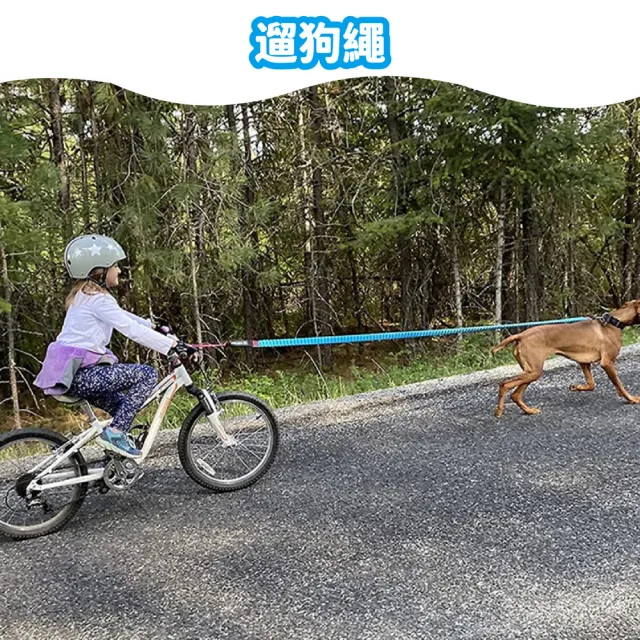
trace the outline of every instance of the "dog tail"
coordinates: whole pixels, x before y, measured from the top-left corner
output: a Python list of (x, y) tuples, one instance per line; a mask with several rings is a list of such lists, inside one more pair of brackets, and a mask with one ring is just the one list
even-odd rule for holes
[(510, 336), (505, 339), (500, 343), (491, 349), (491, 353), (494, 354), (508, 345), (513, 342), (518, 342), (520, 339), (522, 334), (518, 333), (520, 334), (515, 334)]

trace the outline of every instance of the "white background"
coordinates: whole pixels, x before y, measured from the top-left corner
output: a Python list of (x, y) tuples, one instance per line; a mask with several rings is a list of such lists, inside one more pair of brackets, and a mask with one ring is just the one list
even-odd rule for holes
[[(279, 1), (262, 0), (150, 2), (146, 0), (113, 0), (109, 2), (58, 0), (22, 2), (10, 6), (5, 0), (1, 15), (0, 82), (20, 79), (52, 77), (108, 81), (155, 98), (182, 103), (209, 105), (256, 101), (334, 79), (366, 75), (412, 76), (454, 82), (518, 101), (550, 106), (573, 107), (609, 104), (640, 96), (639, 33), (640, 3), (616, 0), (598, 4), (584, 1), (478, 0), (403, 1), (385, 2), (375, 0)], [(348, 16), (385, 16), (390, 22), (392, 64), (384, 70), (284, 70), (254, 69), (249, 62), (251, 22), (257, 16), (323, 16), (339, 21)]]

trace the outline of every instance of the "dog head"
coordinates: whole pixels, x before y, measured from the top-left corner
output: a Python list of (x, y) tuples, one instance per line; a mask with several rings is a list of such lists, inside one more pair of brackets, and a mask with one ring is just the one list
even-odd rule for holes
[(625, 303), (616, 313), (616, 317), (623, 322), (628, 325), (640, 324), (640, 299), (636, 300), (632, 300)]

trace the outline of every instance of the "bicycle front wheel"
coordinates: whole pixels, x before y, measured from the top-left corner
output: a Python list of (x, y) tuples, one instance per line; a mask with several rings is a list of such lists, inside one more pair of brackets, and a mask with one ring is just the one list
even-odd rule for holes
[(240, 392), (224, 392), (216, 396), (221, 408), (219, 419), (226, 433), (230, 438), (230, 442), (223, 442), (208, 420), (202, 406), (196, 406), (185, 420), (179, 434), (178, 449), (181, 463), (186, 472), (194, 481), (207, 488), (220, 492), (231, 491), (244, 488), (254, 483), (265, 474), (274, 460), (279, 443), (279, 432), (276, 417), (266, 404), (254, 396)]
[[(87, 492), (87, 483), (66, 485), (43, 490), (29, 491), (28, 487), (35, 474), (34, 469), (43, 469), (42, 464), (69, 441), (63, 436), (47, 429), (30, 428), (7, 433), (0, 438), (0, 533), (18, 539), (34, 538), (52, 533), (60, 529), (78, 510)], [(87, 474), (86, 463), (81, 453), (77, 452), (55, 467), (52, 473), (71, 478)]]

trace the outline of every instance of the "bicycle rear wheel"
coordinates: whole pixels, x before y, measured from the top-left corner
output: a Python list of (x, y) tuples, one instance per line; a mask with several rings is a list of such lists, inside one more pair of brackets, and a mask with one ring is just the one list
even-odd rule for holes
[[(33, 469), (58, 449), (69, 442), (67, 438), (51, 430), (30, 428), (11, 432), (0, 437), (0, 533), (18, 539), (28, 539), (50, 534), (60, 529), (79, 509), (87, 491), (87, 483), (70, 485), (32, 492), (27, 491), (27, 487), (35, 475)], [(86, 463), (81, 453), (76, 453), (55, 468), (54, 473), (65, 473), (70, 477), (85, 475), (87, 471)]]
[(224, 444), (207, 419), (202, 405), (196, 406), (185, 420), (179, 434), (178, 449), (181, 463), (187, 474), (200, 485), (219, 492), (231, 491), (247, 487), (264, 475), (274, 460), (279, 443), (279, 433), (276, 418), (267, 405), (255, 396), (240, 392), (224, 392), (216, 396), (221, 408), (219, 418), (227, 434), (233, 438), (233, 444)]

